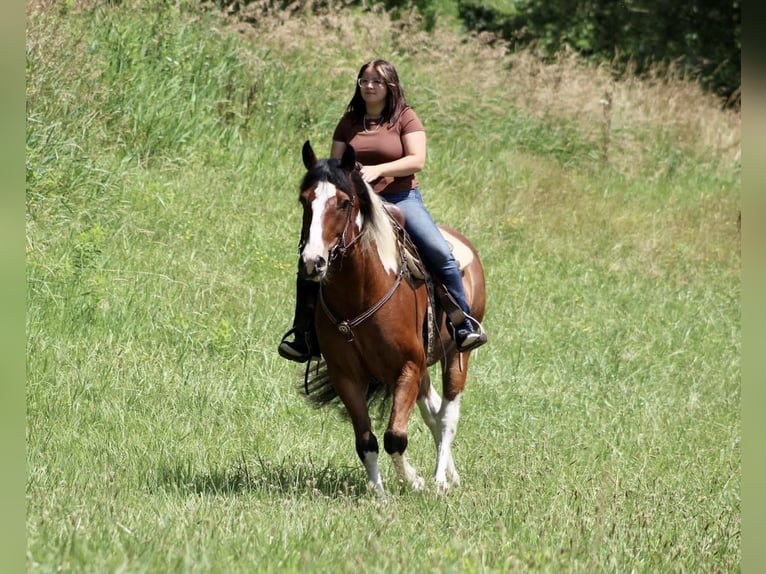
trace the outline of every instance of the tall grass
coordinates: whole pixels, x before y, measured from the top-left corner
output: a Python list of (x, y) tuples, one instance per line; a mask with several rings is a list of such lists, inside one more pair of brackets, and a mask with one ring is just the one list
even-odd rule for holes
[[(393, 20), (380, 11), (318, 9), (312, 14), (260, 13), (235, 20), (187, 4), (139, 3), (110, 6), (69, 3), (27, 4), (27, 566), (30, 571), (226, 572), (349, 571), (733, 571), (740, 565), (740, 516), (739, 117), (723, 111), (694, 85), (672, 76), (620, 81), (568, 54), (546, 67), (530, 52), (511, 54), (483, 37), (465, 37), (444, 25), (426, 34), (414, 14)], [(351, 95), (355, 72), (373, 55), (392, 59), (429, 134), (429, 159), (421, 178), (425, 198), (436, 219), (465, 230), (479, 248), (488, 276), (488, 343), (472, 360), (455, 452), (464, 485), (448, 494), (399, 492), (389, 464), (381, 469), (393, 500), (383, 506), (367, 493), (348, 422), (332, 412), (312, 410), (300, 394), (301, 369), (278, 358), (274, 350), (292, 315), (301, 144), (308, 138), (321, 153)], [(431, 473), (435, 459), (427, 427), (414, 415), (408, 451), (421, 474)]]

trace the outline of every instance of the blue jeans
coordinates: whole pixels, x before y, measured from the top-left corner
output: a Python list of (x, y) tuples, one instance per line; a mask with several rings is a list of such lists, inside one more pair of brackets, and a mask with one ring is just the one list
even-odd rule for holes
[(405, 192), (380, 195), (383, 200), (397, 205), (405, 215), (405, 228), (416, 247), (427, 269), (441, 281), (465, 313), (470, 314), (470, 308), (467, 302), (460, 272), (450, 248), (424, 204), (419, 188), (416, 187)]

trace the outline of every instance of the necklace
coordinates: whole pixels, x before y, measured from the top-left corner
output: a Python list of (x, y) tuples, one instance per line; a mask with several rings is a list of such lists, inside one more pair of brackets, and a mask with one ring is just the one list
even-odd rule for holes
[[(365, 132), (373, 132), (378, 130), (380, 126), (380, 122), (381, 116), (372, 117), (365, 114), (363, 118), (363, 128)], [(368, 121), (369, 121), (372, 127), (368, 129)]]

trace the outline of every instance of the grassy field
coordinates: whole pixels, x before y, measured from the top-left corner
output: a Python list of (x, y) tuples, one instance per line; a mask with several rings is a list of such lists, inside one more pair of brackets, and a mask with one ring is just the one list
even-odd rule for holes
[[(95, 8), (79, 2), (29, 3), (27, 9), (26, 259), (27, 263), (27, 567), (29, 572), (733, 572), (740, 566), (740, 393), (739, 118), (668, 70), (643, 79), (614, 79), (607, 68), (587, 66), (570, 53), (545, 66), (529, 53), (506, 54), (503, 47), (442, 25), (423, 33), (415, 18), (345, 12), (261, 15), (256, 25), (153, 1)], [(429, 160), (421, 178), (424, 197), (436, 219), (464, 231), (478, 247), (488, 274), (487, 344), (473, 356), (454, 453), (463, 485), (447, 494), (399, 492), (387, 458), (381, 470), (392, 499), (384, 505), (367, 492), (349, 423), (335, 412), (313, 410), (301, 394), (302, 369), (277, 357), (276, 346), (292, 316), (302, 142), (308, 138), (324, 156), (360, 64), (375, 55), (393, 60), (429, 135)], [(416, 412), (411, 422), (408, 454), (422, 475), (430, 475), (436, 460), (429, 432)]]

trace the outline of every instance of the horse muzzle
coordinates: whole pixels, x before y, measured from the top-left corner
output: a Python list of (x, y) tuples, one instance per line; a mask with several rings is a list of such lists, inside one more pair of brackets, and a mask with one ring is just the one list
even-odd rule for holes
[(317, 281), (323, 278), (327, 271), (328, 266), (326, 258), (322, 256), (312, 257), (308, 257), (304, 254), (302, 254), (299, 261), (299, 273), (304, 279)]

